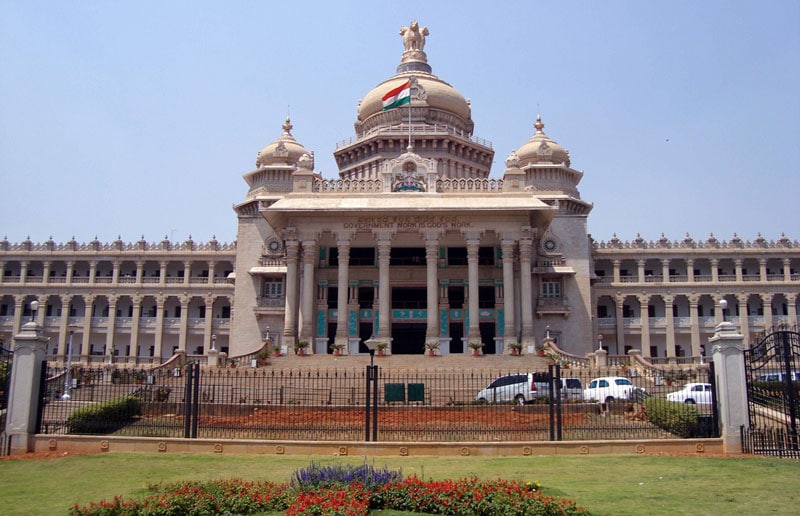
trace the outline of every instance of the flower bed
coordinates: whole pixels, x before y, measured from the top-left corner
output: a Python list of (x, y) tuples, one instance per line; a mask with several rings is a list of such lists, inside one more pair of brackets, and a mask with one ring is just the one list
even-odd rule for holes
[(110, 501), (93, 502), (85, 506), (74, 505), (69, 512), (72, 516), (155, 515), (246, 514), (283, 511), (287, 516), (303, 515), (352, 516), (368, 515), (370, 510), (387, 509), (434, 514), (483, 515), (566, 515), (587, 513), (572, 501), (544, 495), (538, 482), (521, 482), (498, 479), (488, 481), (471, 478), (438, 481), (418, 479), (415, 475), (398, 481), (399, 473), (375, 469), (370, 466), (321, 468), (312, 464), (310, 468), (297, 471), (291, 483), (275, 483), (266, 481), (248, 482), (236, 479), (220, 481), (175, 483), (155, 486), (153, 494), (145, 498), (128, 500), (118, 496)]

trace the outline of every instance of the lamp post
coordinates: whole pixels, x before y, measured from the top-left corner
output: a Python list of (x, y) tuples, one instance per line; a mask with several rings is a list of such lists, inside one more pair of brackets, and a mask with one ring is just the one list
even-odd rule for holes
[(728, 304), (727, 300), (723, 298), (719, 301), (719, 305), (722, 313), (722, 321), (726, 323), (726, 317), (725, 312), (726, 308), (727, 310)]
[(39, 301), (35, 300), (30, 303), (31, 317), (30, 322), (35, 322), (36, 312), (38, 311), (39, 305)]
[(72, 341), (74, 331), (69, 329), (68, 343), (67, 356), (67, 367), (65, 375), (64, 390), (62, 397), (61, 396), (62, 401), (69, 401), (71, 398), (70, 391), (71, 385), (70, 387), (71, 380), (70, 376), (71, 370)]
[(216, 351), (216, 336), (217, 335), (213, 334), (211, 336), (211, 349), (212, 351)]
[(603, 337), (602, 333), (597, 336), (598, 344), (598, 351), (600, 351), (603, 349), (602, 345)]

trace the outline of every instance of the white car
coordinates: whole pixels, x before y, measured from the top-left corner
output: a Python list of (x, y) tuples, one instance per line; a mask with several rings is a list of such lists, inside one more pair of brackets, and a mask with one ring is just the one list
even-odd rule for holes
[(693, 404), (712, 404), (712, 396), (711, 385), (708, 383), (688, 383), (680, 390), (667, 394), (667, 398), (669, 401)]
[(608, 402), (619, 399), (624, 400), (638, 400), (644, 397), (646, 393), (644, 389), (634, 386), (628, 378), (620, 377), (602, 377), (591, 380), (587, 388), (583, 389), (583, 398), (587, 401), (595, 401)]

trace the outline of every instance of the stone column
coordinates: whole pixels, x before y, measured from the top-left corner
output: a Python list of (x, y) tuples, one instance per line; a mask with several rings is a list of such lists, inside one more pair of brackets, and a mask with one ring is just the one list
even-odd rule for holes
[(209, 275), (208, 282), (209, 284), (213, 285), (215, 281), (215, 262), (212, 260), (208, 262), (209, 271)]
[(719, 259), (714, 258), (710, 260), (711, 264), (711, 270), (712, 282), (714, 283), (718, 283), (719, 281)]
[(701, 356), (702, 354), (700, 338), (699, 317), (699, 299), (697, 295), (691, 295), (688, 297), (689, 301), (689, 305), (691, 332), (690, 340), (691, 342), (693, 356)]
[(749, 336), (750, 332), (749, 326), (748, 305), (747, 307), (748, 300), (748, 296), (745, 294), (741, 294), (737, 296), (737, 300), (739, 304), (739, 320), (740, 324), (741, 332), (745, 337)]
[(511, 352), (510, 344), (517, 344), (514, 298), (514, 253), (515, 241), (511, 239), (502, 239), (501, 246), (503, 258), (503, 282), (504, 326), (503, 330), (504, 342), (504, 349), (507, 353)]
[(132, 324), (131, 328), (130, 349), (129, 357), (138, 357), (139, 335), (139, 328), (141, 316), (141, 306), (142, 298), (138, 295), (134, 295), (132, 299), (133, 305)]
[(36, 424), (38, 412), (38, 404), (40, 399), (41, 365), (45, 358), (47, 338), (44, 334), (42, 327), (33, 321), (25, 324), (20, 332), (14, 336), (13, 348), (14, 352), (14, 359), (9, 386), (6, 426), (5, 430), (8, 437), (8, 449), (13, 456), (33, 451), (32, 438), (36, 431)]
[(533, 313), (531, 285), (531, 272), (533, 240), (528, 238), (524, 238), (519, 241), (520, 273), (520, 308), (522, 323), (522, 344), (526, 347), (535, 345), (533, 322)]
[(787, 282), (791, 281), (791, 260), (787, 258), (784, 258), (782, 262), (783, 266), (783, 269), (784, 281)]
[(337, 328), (334, 343), (347, 353), (349, 340), (348, 313), (349, 289), (349, 266), (350, 246), (349, 235), (340, 235), (337, 241), (338, 255), (338, 261), (337, 280), (338, 284), (337, 307)]
[(116, 310), (117, 296), (111, 295), (109, 298), (109, 315), (107, 319), (106, 330), (107, 330), (106, 337), (106, 351), (108, 363), (112, 363), (114, 355), (114, 346), (115, 328)]
[[(795, 326), (798, 324), (797, 309), (797, 293), (791, 293), (786, 295), (787, 300), (788, 316), (788, 324), (791, 326)], [(747, 333), (744, 334), (747, 335)]]
[(284, 328), (283, 332), (286, 343), (290, 346), (295, 343), (297, 334), (297, 305), (299, 242), (293, 239), (287, 239), (285, 243), (287, 256), (287, 268), (285, 302)]
[(155, 332), (154, 353), (155, 364), (161, 362), (163, 343), (164, 319), (164, 314), (165, 300), (162, 294), (157, 297)]
[(29, 262), (24, 260), (20, 261), (20, 284), (22, 285), (26, 284), (27, 280), (28, 272), (28, 268)]
[(642, 259), (638, 259), (637, 261), (636, 259), (638, 274), (638, 282), (640, 283), (644, 283), (645, 281), (645, 268), (646, 260)]
[(20, 332), (22, 327), (22, 318), (24, 309), (25, 297), (24, 295), (14, 295), (15, 304), (13, 326), (13, 334), (16, 334)]
[(479, 248), (480, 244), (479, 235), (475, 234), (468, 234), (466, 240), (468, 263), (468, 290), (469, 326), (467, 336), (468, 343), (481, 340), (479, 324), (480, 320), (479, 309)]
[(42, 278), (43, 284), (48, 284), (50, 280), (50, 273), (52, 262), (50, 261), (44, 261), (43, 264), (43, 275), (42, 273), (43, 279)]
[(167, 267), (168, 263), (165, 259), (159, 262), (160, 269), (159, 272), (159, 285), (164, 286), (166, 283)]
[(740, 284), (743, 280), (743, 260), (740, 258), (738, 258), (734, 260), (735, 268), (735, 272), (736, 282)]
[(118, 283), (120, 271), (121, 263), (117, 260), (116, 259), (113, 263), (112, 282), (115, 286)]
[(214, 299), (210, 294), (204, 297), (205, 307), (204, 330), (203, 338), (204, 349), (210, 349), (212, 344), (213, 324), (213, 305)]
[(91, 260), (90, 262), (89, 281), (90, 285), (92, 285), (96, 282), (97, 266), (98, 264), (96, 260)]
[(687, 265), (687, 281), (691, 283), (694, 282), (694, 260), (692, 259), (687, 259), (686, 263)]
[(315, 299), (314, 292), (315, 283), (314, 278), (314, 272), (317, 259), (317, 248), (315, 240), (305, 240), (302, 242), (303, 254), (303, 291), (301, 301), (301, 321), (300, 340), (310, 342), (306, 352), (314, 352), (314, 323), (315, 319), (314, 314)]
[(623, 308), (624, 304), (624, 298), (621, 294), (615, 297), (615, 326), (618, 352), (623, 353), (625, 349), (625, 339), (624, 316), (624, 312)]
[(763, 258), (762, 258), (758, 260), (759, 262), (759, 270), (760, 282), (764, 282), (768, 281), (767, 268), (767, 260)]
[(74, 270), (74, 261), (67, 261), (66, 264), (66, 284), (71, 284)]
[(137, 260), (136, 263), (136, 282), (137, 284), (141, 284), (143, 280), (144, 272), (144, 261), (142, 260)]
[(44, 326), (48, 297), (46, 294), (37, 296), (37, 302), (39, 303), (39, 307), (36, 313), (36, 321), (40, 326)]
[(427, 314), (426, 345), (430, 344), (438, 346), (440, 329), (439, 320), (438, 297), (438, 263), (439, 247), (438, 242), (439, 234), (434, 232), (425, 234), (426, 266), (426, 291), (427, 297), (426, 302)]
[(640, 321), (641, 327), (642, 353), (644, 357), (651, 357), (650, 346), (649, 312), (648, 308), (650, 296), (646, 295), (640, 295), (638, 297), (640, 304)]
[(94, 296), (89, 295), (84, 297), (85, 308), (84, 309), (84, 319), (81, 352), (81, 361), (86, 362), (90, 362), (91, 352), (91, 341), (92, 319), (92, 311), (94, 299)]
[(715, 378), (720, 410), (719, 416), (724, 452), (729, 453), (741, 453), (741, 426), (749, 427), (745, 371), (744, 362), (744, 338), (730, 322), (720, 322), (715, 329), (715, 334), (708, 340), (712, 347), (712, 355), (715, 368)]
[(66, 355), (67, 345), (67, 337), (69, 316), (69, 312), (71, 296), (67, 295), (60, 295), (61, 305), (61, 316), (59, 322), (59, 326), (58, 349), (57, 354), (61, 356)]
[[(179, 342), (178, 346), (180, 351), (187, 352), (188, 326), (188, 321), (189, 303), (190, 299), (188, 295), (185, 294), (179, 299), (180, 303), (181, 311), (179, 325), (180, 323), (179, 332)], [(204, 350), (207, 354), (209, 347), (205, 346)]]
[(614, 259), (613, 261), (612, 259), (613, 273), (613, 282), (615, 283), (619, 283), (620, 281), (620, 272), (621, 260), (619, 259)]
[(675, 343), (675, 331), (673, 309), (674, 296), (670, 295), (665, 295), (664, 297), (666, 322), (666, 356), (673, 360), (676, 356)]
[(191, 269), (192, 261), (188, 260), (184, 261), (184, 271), (183, 284), (185, 285), (189, 285), (191, 280), (190, 281), (191, 275)]
[(766, 330), (769, 330), (774, 324), (773, 320), (772, 311), (772, 298), (770, 294), (763, 294), (762, 297), (763, 302), (764, 324)]
[(390, 268), (391, 234), (385, 233), (379, 233), (377, 236), (378, 254), (379, 276), (378, 292), (379, 300), (378, 330), (377, 335), (378, 339), (390, 345), (391, 329), (391, 299)]
[(667, 283), (670, 281), (669, 268), (670, 260), (668, 259), (663, 259), (661, 260), (662, 266), (662, 282)]

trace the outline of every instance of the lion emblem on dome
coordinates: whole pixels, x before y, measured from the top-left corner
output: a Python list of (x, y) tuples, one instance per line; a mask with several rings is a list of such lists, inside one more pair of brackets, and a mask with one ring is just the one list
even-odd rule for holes
[(425, 44), (425, 37), (429, 35), (428, 27), (424, 27), (420, 28), (417, 21), (412, 21), (410, 25), (401, 27), (400, 34), (403, 38), (403, 43), (406, 51), (422, 51)]

